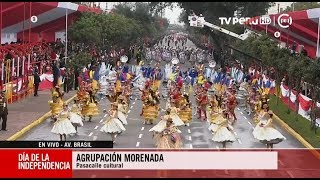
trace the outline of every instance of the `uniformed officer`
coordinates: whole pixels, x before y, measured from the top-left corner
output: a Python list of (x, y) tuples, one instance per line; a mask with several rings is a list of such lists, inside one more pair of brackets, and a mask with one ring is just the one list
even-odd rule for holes
[(6, 99), (5, 97), (5, 93), (3, 90), (0, 94), (0, 121), (2, 118), (2, 126), (1, 130), (3, 131), (7, 131), (6, 127), (7, 119), (8, 112)]

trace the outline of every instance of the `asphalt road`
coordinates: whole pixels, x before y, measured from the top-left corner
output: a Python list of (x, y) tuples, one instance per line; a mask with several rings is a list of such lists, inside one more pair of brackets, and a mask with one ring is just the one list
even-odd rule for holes
[[(142, 119), (139, 114), (140, 114), (142, 107), (142, 102), (134, 96), (131, 102), (127, 120), (128, 124), (125, 131), (118, 136), (114, 145), (114, 148), (155, 148), (153, 139), (152, 138), (152, 133), (148, 131), (155, 125), (144, 125)], [(184, 147), (188, 149), (197, 148), (213, 148), (218, 149), (222, 147), (221, 143), (212, 142), (212, 133), (208, 130), (209, 122), (198, 120), (195, 114), (190, 126), (183, 126), (179, 128), (182, 132)], [(236, 107), (236, 113), (238, 120), (234, 125), (235, 133), (237, 137), (237, 141), (233, 143), (227, 144), (227, 148), (265, 148), (265, 145), (261, 143), (253, 137), (252, 132), (255, 125), (252, 119), (252, 116), (248, 116), (242, 107)], [(92, 122), (85, 122), (83, 127), (78, 128), (78, 135), (67, 136), (67, 140), (82, 140), (86, 141), (97, 140), (102, 141), (107, 140), (111, 140), (111, 136), (105, 133), (100, 131), (106, 118), (102, 112), (103, 109), (110, 109), (109, 101), (105, 98), (99, 104), (101, 114), (98, 116), (93, 118)], [(53, 126), (53, 123), (50, 118), (23, 136), (18, 140), (59, 140), (59, 136), (50, 132)], [(274, 146), (274, 148), (305, 148), (302, 144), (290, 134), (275, 123), (276, 130), (277, 129), (288, 139)], [(188, 62), (185, 64), (181, 65), (181, 69), (183, 70), (191, 66)], [(161, 101), (161, 108), (164, 109), (166, 100), (162, 98)], [(190, 99), (193, 105), (195, 105), (195, 101), (194, 96), (190, 94)], [(161, 86), (160, 94), (166, 93), (166, 89)], [(191, 41), (187, 41), (187, 46), (194, 47)], [(241, 102), (242, 95), (238, 94), (237, 96)], [(195, 113), (195, 109), (193, 109), (193, 115)], [(151, 64), (155, 64), (152, 61)], [(161, 112), (162, 115), (165, 112)]]

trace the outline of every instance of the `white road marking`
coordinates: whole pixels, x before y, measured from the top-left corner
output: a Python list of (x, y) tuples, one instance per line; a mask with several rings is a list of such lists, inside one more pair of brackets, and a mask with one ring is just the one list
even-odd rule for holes
[(248, 121), (248, 124), (252, 126), (251, 122)]
[(135, 102), (137, 99), (139, 98), (135, 98)]
[(99, 137), (95, 136), (93, 137), (93, 141), (97, 140), (97, 138)]
[(245, 117), (243, 118), (247, 120), (247, 117), (243, 116)]
[(88, 135), (89, 137), (93, 135), (93, 132), (92, 132)]
[(132, 103), (135, 104), (135, 102)]
[(136, 147), (139, 147), (140, 143), (141, 142), (137, 142), (136, 145)]
[(193, 149), (193, 145), (191, 143), (190, 145), (190, 149)]
[(104, 117), (107, 117), (107, 114), (105, 114)]
[(240, 110), (240, 108), (237, 108), (237, 110)]
[(137, 138), (141, 139), (143, 135), (144, 134), (139, 134), (139, 137)]
[(238, 140), (239, 144), (242, 144), (242, 142), (239, 138)]
[(240, 113), (243, 115), (243, 114), (242, 110)]
[(132, 109), (134, 107), (132, 106), (129, 108)]
[(141, 130), (142, 132), (144, 129), (144, 127), (142, 127)]
[(188, 129), (188, 133), (191, 133), (191, 131), (192, 130)]
[(237, 133), (235, 132), (234, 133), (237, 137)]
[(190, 136), (189, 135), (189, 140), (192, 141), (192, 137)]
[(100, 122), (101, 124), (103, 121), (103, 119), (101, 119)]
[(131, 111), (130, 109), (128, 112), (128, 115)]
[(99, 126), (96, 126), (94, 129), (96, 129), (94, 130), (98, 129)]

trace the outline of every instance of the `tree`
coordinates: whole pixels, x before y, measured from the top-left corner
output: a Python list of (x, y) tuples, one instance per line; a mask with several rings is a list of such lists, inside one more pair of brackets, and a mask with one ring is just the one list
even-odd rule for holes
[(294, 2), (290, 5), (292, 6), (287, 6), (287, 7), (284, 11), (284, 12), (297, 11), (308, 10), (306, 9), (320, 8), (320, 4), (317, 2)]
[(90, 54), (86, 52), (81, 52), (77, 54), (72, 57), (72, 61), (71, 59), (67, 64), (68, 67), (71, 67), (76, 70), (80, 70), (81, 68), (85, 67), (90, 63), (91, 63), (92, 58)]
[(72, 40), (79, 43), (84, 43), (90, 45), (96, 45), (100, 47), (109, 48), (112, 46), (115, 47), (121, 47), (125, 48), (135, 41), (142, 36), (142, 31), (143, 27), (136, 20), (126, 17), (122, 15), (101, 14), (89, 13), (84, 13), (79, 20), (74, 23), (71, 27), (69, 31), (69, 35)]
[[(268, 10), (274, 3), (272, 2), (178, 2), (179, 6), (185, 10), (181, 15), (180, 19), (186, 24), (189, 24), (188, 17), (193, 11), (196, 15), (202, 14), (205, 18), (205, 20), (214, 24), (220, 26), (219, 17), (233, 17), (236, 10), (240, 16), (245, 17), (251, 17), (265, 14)], [(217, 49), (221, 48), (221, 50), (228, 41), (229, 37), (221, 32), (213, 32), (208, 28), (204, 28), (204, 31), (201, 31), (202, 34), (210, 35), (214, 42)], [(153, 10), (157, 12), (165, 8), (165, 7), (172, 6), (174, 2), (153, 2), (149, 5), (151, 5)], [(244, 32), (244, 29), (237, 27), (237, 33), (241, 34), (241, 30)], [(232, 26), (228, 26), (227, 29), (232, 30)]]

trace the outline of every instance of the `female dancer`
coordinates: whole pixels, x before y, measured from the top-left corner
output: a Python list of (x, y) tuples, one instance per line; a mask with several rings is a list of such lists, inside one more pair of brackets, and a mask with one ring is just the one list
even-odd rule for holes
[(266, 144), (268, 149), (272, 150), (273, 149), (273, 145), (281, 142), (286, 139), (282, 134), (273, 127), (272, 122), (272, 118), (273, 114), (270, 110), (267, 114), (266, 112), (262, 118), (260, 118), (260, 121), (256, 126), (253, 132), (253, 134), (254, 138), (258, 139), (261, 143)]
[(51, 131), (52, 132), (60, 135), (60, 141), (62, 141), (64, 136), (64, 140), (66, 141), (66, 135), (71, 134), (75, 134), (76, 132), (76, 130), (72, 124), (70, 120), (70, 115), (68, 109), (68, 105), (64, 103), (63, 105), (63, 109), (61, 113), (60, 114), (56, 116), (57, 121), (55, 122), (53, 127)]
[(126, 125), (128, 124), (126, 119), (127, 115), (127, 110), (128, 106), (124, 100), (124, 98), (121, 94), (118, 99), (118, 103), (117, 114), (118, 119), (124, 124), (122, 125)]
[(126, 130), (121, 122), (117, 117), (117, 104), (113, 103), (111, 105), (111, 109), (107, 112), (105, 109), (103, 112), (109, 115), (108, 119), (105, 121), (104, 125), (101, 129), (100, 131), (110, 134), (112, 139), (113, 143), (115, 143), (116, 136), (122, 132)]
[(181, 105), (181, 110), (179, 112), (179, 116), (184, 123), (186, 127), (192, 120), (192, 111), (189, 99), (189, 96), (186, 94), (184, 94), (183, 99)]
[(75, 127), (76, 133), (78, 127), (82, 127), (83, 125), (81, 111), (79, 100), (76, 98), (74, 101), (74, 103), (70, 111), (70, 120), (73, 125)]
[(175, 103), (173, 102), (171, 102), (170, 117), (171, 117), (174, 124), (174, 125), (178, 127), (179, 126), (180, 126), (184, 125), (184, 123), (179, 116), (178, 113), (178, 112), (181, 110), (175, 107)]
[(63, 92), (60, 92), (60, 88), (61, 87), (57, 86), (56, 87), (52, 89), (52, 100), (48, 102), (50, 106), (51, 114), (51, 118), (55, 120), (53, 121), (56, 121), (56, 118), (59, 113), (63, 110), (63, 102), (62, 98), (63, 96)]
[(154, 120), (156, 120), (158, 116), (160, 107), (159, 106), (160, 103), (159, 98), (160, 98), (154, 90), (150, 89), (147, 98), (146, 98), (143, 106), (143, 110), (144, 124), (148, 123), (153, 124)]
[(227, 120), (228, 113), (227, 111), (223, 111), (223, 118), (221, 118), (220, 122), (217, 122), (218, 127), (214, 133), (213, 132), (213, 137), (212, 139), (213, 141), (222, 143), (224, 149), (226, 149), (226, 143), (229, 142), (234, 142), (236, 139), (234, 133), (231, 131), (233, 131), (233, 127), (229, 124), (228, 118)]
[(177, 149), (182, 148), (182, 144), (180, 135), (179, 134), (179, 130), (175, 127), (171, 118), (169, 118), (166, 122), (166, 128), (162, 131), (157, 143), (156, 144), (157, 148), (166, 149)]

